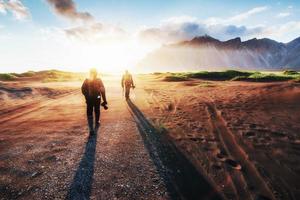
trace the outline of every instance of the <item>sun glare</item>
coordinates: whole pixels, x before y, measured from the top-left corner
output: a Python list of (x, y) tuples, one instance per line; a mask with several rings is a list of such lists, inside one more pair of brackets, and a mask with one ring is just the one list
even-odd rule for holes
[(148, 52), (152, 50), (152, 48), (141, 45), (134, 41), (121, 42), (123, 43), (112, 42), (100, 45), (98, 44), (80, 44), (80, 46), (72, 50), (74, 51), (69, 53), (73, 55), (75, 54), (74, 58), (78, 64), (73, 70), (76, 71), (82, 71), (83, 66), (88, 67), (92, 67), (96, 68), (103, 73), (118, 74), (122, 73), (126, 70), (134, 70), (135, 67), (139, 60), (141, 60)]

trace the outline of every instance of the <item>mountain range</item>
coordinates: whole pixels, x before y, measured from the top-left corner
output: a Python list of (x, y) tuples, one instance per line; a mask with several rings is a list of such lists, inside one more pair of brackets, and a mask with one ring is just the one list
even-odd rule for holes
[(246, 41), (241, 41), (241, 38), (236, 38), (225, 41), (221, 41), (205, 34), (204, 36), (196, 37), (191, 40), (168, 45), (164, 45), (150, 53), (143, 59), (139, 62), (138, 66), (144, 68), (149, 68), (153, 71), (167, 71), (210, 70), (236, 69), (249, 70), (280, 70), (287, 69), (300, 70), (300, 37), (293, 40), (291, 42), (285, 43), (278, 42), (267, 38), (259, 39), (254, 38)]

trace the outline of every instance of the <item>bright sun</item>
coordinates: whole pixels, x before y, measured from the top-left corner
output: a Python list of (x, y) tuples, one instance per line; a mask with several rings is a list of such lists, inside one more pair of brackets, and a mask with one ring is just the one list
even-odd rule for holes
[(118, 74), (123, 73), (125, 69), (133, 70), (136, 65), (151, 49), (150, 47), (143, 46), (137, 42), (133, 41), (124, 41), (119, 43), (117, 42), (111, 42), (103, 44), (80, 44), (74, 49), (69, 52), (70, 56), (72, 55), (76, 63), (78, 63), (74, 69), (76, 71), (82, 71), (83, 67), (87, 67), (91, 68), (92, 67), (96, 68), (103, 73), (109, 73)]

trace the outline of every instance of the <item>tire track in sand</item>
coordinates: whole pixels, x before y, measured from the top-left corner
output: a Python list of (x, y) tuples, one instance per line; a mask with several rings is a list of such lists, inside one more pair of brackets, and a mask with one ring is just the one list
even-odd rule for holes
[[(220, 141), (225, 155), (223, 156), (228, 156), (229, 159), (225, 160), (228, 161), (235, 160), (242, 165), (241, 171), (237, 170), (233, 170), (229, 168), (232, 179), (234, 184), (236, 188), (237, 193), (240, 199), (255, 199), (260, 197), (264, 197), (268, 199), (276, 199), (267, 184), (261, 176), (253, 164), (248, 158), (247, 153), (243, 149), (237, 142), (234, 135), (228, 128), (226, 125), (226, 122), (222, 116), (220, 111), (216, 108), (215, 104), (211, 101), (206, 103), (208, 113), (213, 131), (216, 136)], [(248, 189), (251, 188), (251, 191)]]

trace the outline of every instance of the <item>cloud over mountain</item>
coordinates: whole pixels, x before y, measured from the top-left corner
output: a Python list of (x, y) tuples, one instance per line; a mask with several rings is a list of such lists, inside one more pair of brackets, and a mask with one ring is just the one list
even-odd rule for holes
[(186, 17), (178, 18), (172, 18), (164, 21), (161, 25), (157, 27), (145, 28), (139, 32), (139, 37), (144, 40), (149, 40), (160, 41), (164, 43), (176, 42), (176, 41), (192, 39), (194, 37), (201, 35), (205, 35), (205, 34), (222, 39), (227, 39), (235, 37), (251, 37), (255, 35), (263, 33), (263, 28), (259, 26), (255, 27), (240, 26), (229, 24), (218, 24), (210, 23), (199, 21), (193, 18)]

